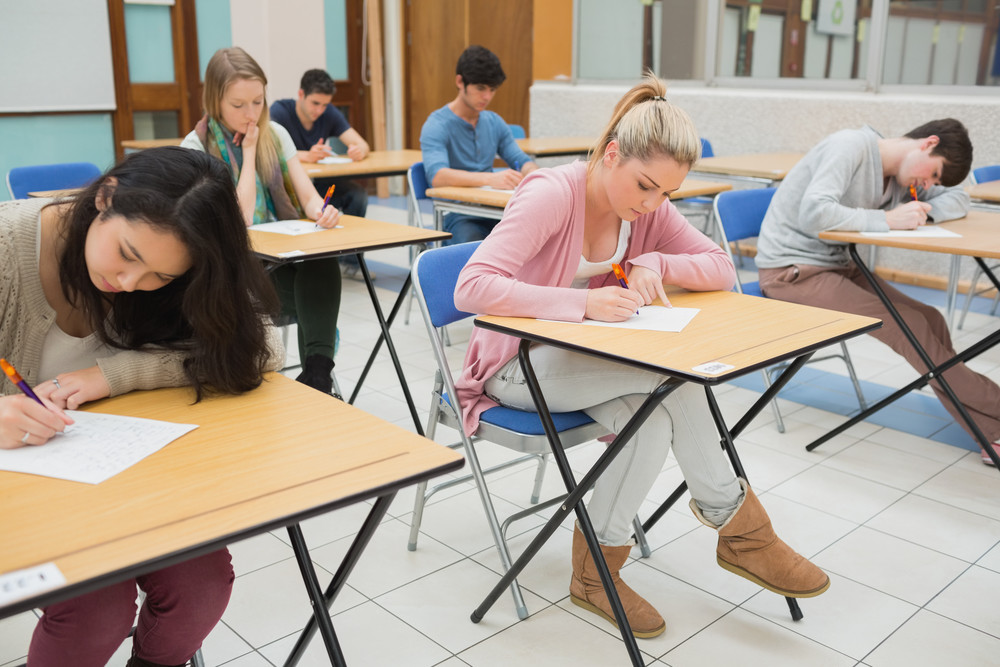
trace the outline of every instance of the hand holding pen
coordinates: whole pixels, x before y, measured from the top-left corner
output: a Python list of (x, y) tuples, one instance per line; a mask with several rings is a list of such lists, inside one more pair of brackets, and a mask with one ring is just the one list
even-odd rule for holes
[(39, 445), (45, 443), (57, 433), (63, 431), (66, 425), (73, 423), (71, 418), (56, 407), (47, 405), (40, 399), (9, 362), (0, 358), (0, 365), (7, 376), (21, 391), (24, 396), (7, 396), (0, 399), (0, 449), (11, 449), (25, 445)]
[(331, 199), (335, 190), (335, 185), (331, 185), (328, 189), (319, 209), (316, 215), (316, 223), (318, 227), (326, 229), (333, 228), (337, 223), (341, 214), (339, 210), (330, 205)]

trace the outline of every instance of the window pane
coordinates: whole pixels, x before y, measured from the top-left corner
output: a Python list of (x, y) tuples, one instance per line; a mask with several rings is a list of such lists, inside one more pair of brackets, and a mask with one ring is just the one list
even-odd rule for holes
[[(996, 85), (994, 74), (995, 22), (992, 34), (987, 31), (991, 21), (995, 21), (994, 10), (983, 2), (914, 0), (907, 1), (896, 0), (890, 3), (882, 83), (891, 84), (935, 85)], [(987, 49), (983, 50), (984, 40), (988, 40)]]

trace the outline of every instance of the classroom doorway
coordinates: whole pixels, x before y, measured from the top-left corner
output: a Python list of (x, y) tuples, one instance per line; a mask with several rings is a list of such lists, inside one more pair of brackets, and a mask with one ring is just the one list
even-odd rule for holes
[(123, 0), (108, 0), (109, 18), (116, 100), (116, 108), (112, 116), (116, 155), (123, 156), (122, 141), (132, 139), (158, 139), (180, 137), (190, 131), (201, 114), (201, 87), (198, 68), (197, 31), (194, 0), (175, 0), (170, 4), (143, 4), (127, 3)]
[(532, 81), (533, 0), (509, 0), (503, 3), (492, 0), (407, 0), (404, 13), (404, 85), (405, 89), (404, 146), (418, 150), (421, 127), (430, 113), (454, 99), (456, 92), (454, 81), (456, 60), (468, 45), (478, 44), (490, 49), (499, 57), (507, 78), (488, 108), (501, 115), (506, 122), (529, 127), (529, 91)]

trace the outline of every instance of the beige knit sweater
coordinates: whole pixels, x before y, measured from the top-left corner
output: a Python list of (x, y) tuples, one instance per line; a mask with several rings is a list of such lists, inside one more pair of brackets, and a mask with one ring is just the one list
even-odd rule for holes
[[(50, 327), (55, 324), (55, 313), (45, 298), (39, 274), (40, 238), (40, 212), (50, 199), (28, 199), (0, 203), (0, 317), (0, 356), (7, 358), (30, 385), (37, 384), (43, 342)], [(97, 362), (110, 388), (110, 395), (115, 396), (135, 390), (182, 386), (188, 383), (182, 367), (184, 353), (151, 348), (143, 351), (121, 350)], [(268, 371), (279, 368), (284, 358), (284, 352), (278, 332), (271, 326), (269, 333), (269, 344), (273, 352)], [(5, 380), (0, 385), (0, 396), (17, 393), (17, 387)]]

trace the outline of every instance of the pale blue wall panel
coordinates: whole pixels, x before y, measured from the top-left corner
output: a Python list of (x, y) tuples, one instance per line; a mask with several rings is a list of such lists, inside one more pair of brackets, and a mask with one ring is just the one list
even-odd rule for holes
[(331, 77), (336, 80), (348, 80), (347, 34), (346, 15), (346, 8), (344, 0), (324, 0), (324, 21), (326, 45), (326, 68)]
[(6, 174), (12, 167), (65, 162), (87, 161), (95, 164), (104, 170), (113, 164), (115, 159), (111, 114), (59, 115), (0, 117), (0, 145), (3, 149), (0, 153), (0, 178), (4, 179), (0, 192), (0, 200), (5, 201), (11, 199), (6, 185)]
[(199, 62), (199, 71), (203, 77), (208, 61), (218, 49), (232, 46), (232, 34), (230, 0), (196, 0), (195, 5), (198, 40)]
[(170, 7), (161, 5), (144, 5), (126, 4), (124, 13), (130, 81), (134, 83), (169, 83), (175, 81), (173, 55)]

